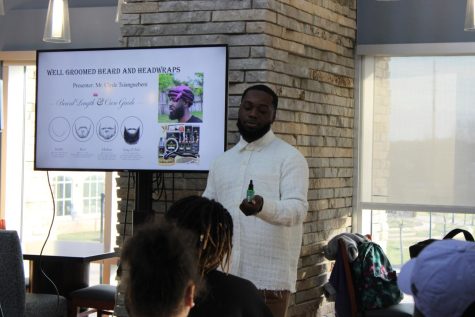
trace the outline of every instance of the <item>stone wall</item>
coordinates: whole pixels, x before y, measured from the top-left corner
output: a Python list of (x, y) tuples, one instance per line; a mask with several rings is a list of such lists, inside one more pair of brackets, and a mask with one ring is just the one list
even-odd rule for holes
[[(297, 291), (293, 296), (289, 316), (296, 317), (319, 316), (334, 316), (333, 305), (325, 301), (322, 295), (322, 286), (327, 280), (331, 266), (321, 255), (321, 249), (331, 237), (341, 232), (350, 231), (353, 189), (354, 83), (354, 47), (356, 28), (356, 0), (260, 0), (160, 1), (128, 0), (124, 7), (121, 22), (122, 43), (125, 47), (148, 46), (168, 46), (214, 44), (229, 44), (228, 142), (231, 147), (238, 139), (236, 123), (240, 94), (249, 84), (264, 83), (276, 89), (280, 99), (277, 117), (272, 129), (276, 134), (299, 149), (307, 159), (310, 168), (309, 201), (309, 212), (304, 227), (303, 242), (298, 274)], [(191, 194), (201, 194), (206, 184), (206, 174), (181, 174), (161, 173), (157, 176), (153, 207), (156, 214), (162, 213), (173, 200)], [(118, 230), (120, 234), (131, 233), (132, 214), (127, 214), (128, 226), (124, 232), (125, 207), (128, 200), (128, 211), (133, 210), (134, 190), (132, 186), (126, 200), (129, 176), (124, 172), (119, 180), (120, 188), (118, 195), (121, 199)], [(125, 315), (120, 300), (116, 310), (119, 316)], [(118, 237), (118, 246), (122, 243), (123, 237)]]

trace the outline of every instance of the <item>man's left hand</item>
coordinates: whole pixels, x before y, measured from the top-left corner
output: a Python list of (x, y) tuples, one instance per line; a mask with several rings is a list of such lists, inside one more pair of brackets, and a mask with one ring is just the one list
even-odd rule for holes
[(245, 198), (241, 203), (239, 207), (242, 212), (247, 216), (254, 215), (261, 211), (263, 206), (264, 201), (262, 196), (256, 195), (255, 195), (251, 201), (252, 202), (248, 202)]

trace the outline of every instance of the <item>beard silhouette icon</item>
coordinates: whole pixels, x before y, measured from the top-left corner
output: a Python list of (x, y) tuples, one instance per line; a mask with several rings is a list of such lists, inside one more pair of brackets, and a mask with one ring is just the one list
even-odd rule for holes
[(143, 125), (140, 119), (136, 117), (132, 116), (131, 117), (127, 117), (123, 122), (121, 126), (122, 135), (124, 140), (127, 144), (132, 145), (137, 144), (142, 136), (143, 130)]
[(105, 140), (109, 140), (113, 138), (115, 136), (116, 132), (116, 127), (106, 127), (102, 126), (100, 127), (99, 128), (99, 134), (101, 138)]
[(123, 135), (124, 139), (127, 144), (135, 144), (139, 141), (140, 137), (140, 127), (134, 128), (131, 127), (131, 128), (124, 127)]
[(112, 141), (116, 136), (118, 133), (118, 128), (117, 123), (114, 118), (109, 117), (105, 117), (100, 120), (100, 121), (98, 125), (97, 131), (99, 139), (103, 141), (108, 142)]
[(75, 138), (79, 141), (83, 142), (87, 141), (92, 137), (94, 129), (94, 126), (92, 122), (89, 118), (85, 117), (79, 117), (75, 122), (73, 126), (73, 134)]

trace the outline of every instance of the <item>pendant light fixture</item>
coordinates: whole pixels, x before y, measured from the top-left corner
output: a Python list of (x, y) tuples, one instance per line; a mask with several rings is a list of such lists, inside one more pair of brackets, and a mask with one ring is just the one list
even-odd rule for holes
[(71, 43), (70, 28), (69, 15), (68, 0), (50, 0), (49, 3), (45, 27), (43, 41), (47, 42), (60, 43)]
[(465, 19), (464, 30), (467, 31), (475, 31), (475, 17), (474, 4), (475, 0), (467, 0), (466, 10)]
[(0, 0), (0, 15), (5, 15), (5, 13), (4, 0)]
[(117, 24), (120, 20), (120, 18), (122, 14), (122, 6), (124, 2), (124, 0), (118, 0), (117, 5), (115, 21)]

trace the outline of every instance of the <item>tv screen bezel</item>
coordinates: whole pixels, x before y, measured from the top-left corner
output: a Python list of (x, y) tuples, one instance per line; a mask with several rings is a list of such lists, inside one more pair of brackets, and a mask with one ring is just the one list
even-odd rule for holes
[[(204, 48), (221, 47), (225, 49), (225, 64), (224, 103), (223, 134), (223, 147), (220, 155), (226, 151), (227, 141), (228, 106), (229, 72), (229, 49), (228, 44), (206, 44), (204, 45), (192, 45), (170, 46), (131, 47), (118, 47), (96, 48), (72, 49), (42, 49), (36, 51), (36, 69), (38, 70), (40, 55), (44, 53), (57, 52), (70, 52), (93, 51), (114, 51), (118, 50), (123, 51), (145, 50), (176, 49)], [(159, 168), (153, 169), (143, 168), (145, 169), (135, 168), (65, 168), (56, 168), (38, 167), (37, 164), (37, 132), (38, 126), (37, 122), (38, 118), (38, 77), (37, 75), (35, 86), (36, 84), (35, 109), (35, 125), (34, 148), (34, 170), (39, 171), (85, 171), (95, 172), (99, 171), (106, 172), (136, 172), (156, 172), (179, 173), (205, 173), (209, 172), (209, 169), (200, 169), (190, 170)]]

